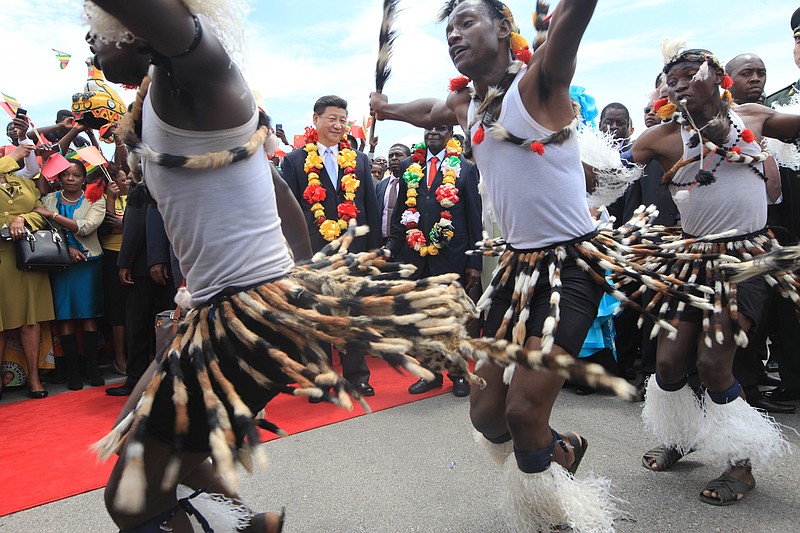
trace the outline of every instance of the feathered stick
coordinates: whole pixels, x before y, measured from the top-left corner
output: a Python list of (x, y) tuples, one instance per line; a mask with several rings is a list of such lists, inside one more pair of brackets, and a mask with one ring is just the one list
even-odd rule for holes
[[(398, 0), (384, 0), (382, 24), (379, 36), (379, 47), (378, 58), (376, 64), (376, 92), (382, 93), (385, 84), (391, 74), (391, 70), (389, 63), (393, 53), (393, 46), (397, 35), (395, 30), (393, 29), (397, 13)], [(369, 141), (371, 147), (375, 143), (375, 125), (376, 121), (373, 113), (373, 119), (370, 128)]]

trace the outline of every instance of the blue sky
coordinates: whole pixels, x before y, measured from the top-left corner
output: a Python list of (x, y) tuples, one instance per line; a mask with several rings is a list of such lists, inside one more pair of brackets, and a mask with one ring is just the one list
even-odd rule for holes
[[(659, 44), (663, 37), (684, 38), (690, 46), (714, 50), (723, 63), (738, 53), (753, 52), (763, 57), (768, 70), (767, 93), (775, 91), (800, 77), (792, 57), (793, 39), (788, 25), (791, 14), (800, 5), (786, 0), (747, 0), (707, 1), (691, 0), (600, 0), (579, 52), (578, 67), (573, 83), (582, 86), (596, 99), (599, 108), (612, 101), (620, 101), (630, 108), (637, 131), (643, 128), (641, 111), (662, 64)], [(301, 133), (310, 122), (314, 100), (324, 94), (339, 94), (350, 102), (350, 117), (359, 120), (368, 113), (368, 96), (373, 87), (381, 0), (343, 0), (337, 3), (318, 0), (258, 0), (249, 18), (249, 44), (241, 65), (245, 75), (275, 123), (282, 123), (288, 134)], [(53, 123), (56, 110), (69, 107), (72, 94), (81, 90), (87, 76), (83, 60), (90, 54), (83, 38), (86, 31), (80, 19), (82, 0), (26, 0), (0, 12), (0, 41), (6, 57), (0, 90), (20, 100), (38, 126)], [(422, 97), (445, 97), (448, 80), (457, 74), (448, 57), (443, 25), (433, 22), (443, 1), (401, 0), (393, 74), (384, 91), (395, 103)], [(409, 125), (382, 122), (376, 127), (380, 142), (376, 153), (385, 154), (393, 142), (411, 143), (421, 141), (421, 131)], [(527, 38), (533, 35), (531, 19), (533, 0), (508, 0), (508, 4)], [(68, 69), (60, 70), (52, 48), (73, 54)], [(122, 91), (127, 102), (134, 95)]]

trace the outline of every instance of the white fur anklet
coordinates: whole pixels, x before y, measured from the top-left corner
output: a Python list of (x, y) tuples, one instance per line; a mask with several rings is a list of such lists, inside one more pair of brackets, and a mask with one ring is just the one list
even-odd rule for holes
[(656, 378), (652, 377), (648, 380), (644, 405), (642, 411), (642, 418), (645, 428), (655, 436), (661, 444), (676, 448), (680, 451), (685, 453), (699, 448), (701, 441), (701, 432), (703, 428), (704, 413), (702, 405), (689, 386), (685, 386), (674, 392), (665, 391), (657, 384)]
[(703, 442), (703, 450), (716, 459), (733, 464), (748, 459), (760, 466), (769, 466), (772, 461), (790, 452), (790, 446), (777, 423), (770, 417), (766, 416), (750, 406), (747, 402), (740, 398), (726, 404), (716, 404), (706, 394), (706, 420), (702, 434)]
[(610, 495), (610, 480), (592, 477), (585, 480), (577, 480), (562, 467), (556, 463), (552, 463), (548, 469), (540, 473), (528, 474), (519, 470), (515, 457), (512, 453), (507, 459), (504, 466), (505, 474), (505, 485), (501, 494), (501, 506), (505, 513), (510, 531), (517, 533), (523, 533), (543, 531), (548, 532), (560, 526), (570, 526), (574, 533), (605, 533), (614, 531), (614, 521), (626, 517), (618, 505), (622, 501)]
[(501, 466), (503, 465), (508, 457), (513, 451), (513, 441), (511, 440), (504, 443), (498, 444), (493, 443), (485, 438), (483, 434), (476, 430), (473, 430), (473, 437), (476, 444), (487, 453), (490, 459), (497, 464)]

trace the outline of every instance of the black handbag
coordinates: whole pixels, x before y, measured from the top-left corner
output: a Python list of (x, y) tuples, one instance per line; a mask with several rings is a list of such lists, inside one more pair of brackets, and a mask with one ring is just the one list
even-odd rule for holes
[(63, 270), (72, 264), (69, 253), (66, 239), (62, 231), (55, 228), (46, 218), (45, 222), (50, 227), (32, 232), (26, 228), (26, 234), (24, 238), (14, 241), (17, 268), (24, 271), (52, 271)]

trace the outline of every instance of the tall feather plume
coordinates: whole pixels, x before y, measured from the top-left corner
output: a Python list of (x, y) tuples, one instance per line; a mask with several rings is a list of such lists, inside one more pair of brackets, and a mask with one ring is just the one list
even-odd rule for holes
[(548, 13), (550, 7), (549, 2), (542, 0), (538, 0), (532, 17), (534, 29), (536, 30), (536, 35), (533, 42), (533, 49), (535, 50), (544, 44), (547, 39), (552, 15)]
[[(389, 64), (393, 53), (393, 47), (397, 34), (393, 27), (396, 19), (398, 0), (384, 0), (383, 11), (383, 15), (379, 37), (379, 45), (378, 58), (376, 64), (376, 92), (382, 93), (385, 84), (391, 74), (391, 68)], [(369, 141), (371, 146), (374, 144), (375, 134), (375, 123), (374, 116), (370, 128)]]
[(660, 44), (664, 62), (665, 65), (669, 63), (675, 55), (676, 56), (686, 45), (686, 41), (679, 39), (672, 40), (666, 36)]
[(391, 74), (391, 69), (389, 65), (393, 52), (393, 47), (397, 34), (393, 27), (396, 19), (398, 0), (384, 0), (383, 12), (383, 16), (379, 38), (379, 48), (378, 57), (376, 65), (376, 92), (382, 92), (386, 82)]

